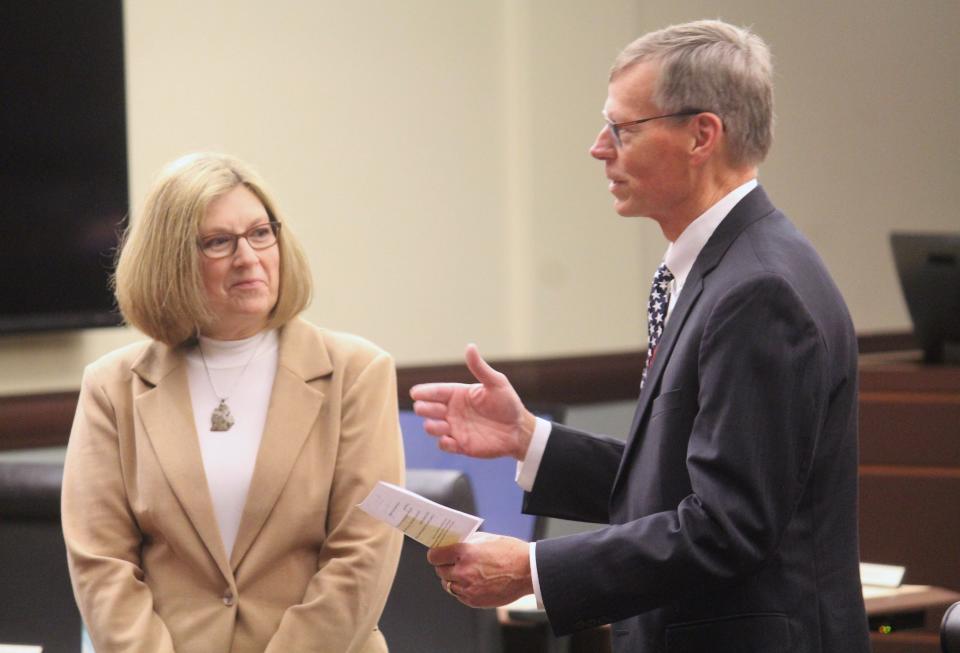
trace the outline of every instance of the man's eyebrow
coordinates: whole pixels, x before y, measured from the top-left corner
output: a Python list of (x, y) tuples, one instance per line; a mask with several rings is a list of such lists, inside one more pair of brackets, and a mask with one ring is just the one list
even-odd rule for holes
[(612, 109), (612, 110), (605, 107), (601, 110), (601, 114), (604, 118), (606, 120), (613, 123), (620, 122), (613, 117), (611, 117), (611, 113), (615, 115), (619, 113), (616, 108)]

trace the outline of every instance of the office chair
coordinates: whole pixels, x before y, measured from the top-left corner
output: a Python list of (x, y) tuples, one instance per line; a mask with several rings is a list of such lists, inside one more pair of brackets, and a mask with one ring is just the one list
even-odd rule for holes
[(0, 461), (0, 641), (42, 645), (45, 653), (80, 653), (82, 622), (75, 603), (69, 577), (60, 520), (60, 495), (63, 470), (62, 463), (40, 463)]
[(956, 602), (947, 608), (941, 623), (940, 636), (941, 649), (943, 653), (960, 653), (960, 602)]

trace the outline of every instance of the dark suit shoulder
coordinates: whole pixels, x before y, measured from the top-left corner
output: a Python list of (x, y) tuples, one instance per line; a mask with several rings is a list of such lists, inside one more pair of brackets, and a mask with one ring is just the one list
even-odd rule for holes
[[(846, 304), (823, 262), (811, 244), (781, 211), (774, 210), (744, 227), (732, 240), (727, 250), (704, 280), (705, 293), (711, 306), (703, 335), (717, 335), (718, 324), (733, 323), (733, 317), (749, 309), (754, 313), (753, 320), (736, 320), (738, 333), (730, 334), (737, 342), (762, 341), (766, 322), (774, 319), (785, 320), (791, 332), (798, 335), (812, 327), (821, 346), (827, 354), (825, 360), (831, 361), (828, 385), (833, 387), (855, 377), (857, 350), (855, 332)], [(746, 329), (754, 334), (742, 333)]]
[[(813, 337), (824, 346), (826, 338), (810, 308), (787, 277), (783, 274), (754, 267), (735, 278), (728, 280), (713, 293), (712, 303), (703, 323), (701, 350), (713, 353), (719, 348), (733, 347), (741, 352), (766, 348), (772, 356), (775, 352), (785, 352), (800, 339)], [(770, 336), (773, 331), (790, 342), (771, 341)]]

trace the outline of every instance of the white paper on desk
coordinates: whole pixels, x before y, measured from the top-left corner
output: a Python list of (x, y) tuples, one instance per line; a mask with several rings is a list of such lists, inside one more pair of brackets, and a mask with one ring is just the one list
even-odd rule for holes
[(862, 585), (869, 585), (892, 588), (900, 587), (905, 573), (905, 567), (902, 566), (860, 562), (860, 576)]
[(439, 504), (406, 489), (380, 480), (369, 495), (357, 506), (370, 515), (402, 531), (408, 536), (430, 548), (458, 543), (475, 533), (484, 519)]

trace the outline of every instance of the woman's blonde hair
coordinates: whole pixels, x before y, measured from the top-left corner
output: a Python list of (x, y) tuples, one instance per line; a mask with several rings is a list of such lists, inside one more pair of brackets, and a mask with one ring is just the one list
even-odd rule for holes
[(297, 315), (309, 304), (312, 290), (312, 278), (306, 258), (289, 225), (284, 222), (259, 176), (247, 165), (234, 157), (217, 153), (193, 153), (175, 160), (162, 171), (148, 195), (142, 212), (126, 230), (117, 260), (113, 283), (117, 303), (126, 322), (158, 341), (174, 346), (187, 342), (216, 318), (209, 307), (201, 277), (198, 244), (199, 229), (209, 204), (241, 184), (254, 193), (266, 209), (270, 220), (285, 225), (279, 231), (280, 277), (278, 299), (269, 316), (267, 328), (279, 327)]

